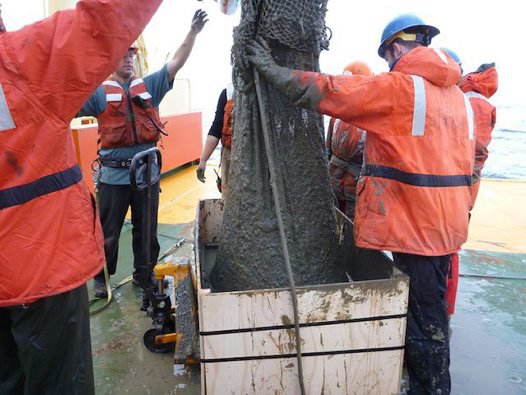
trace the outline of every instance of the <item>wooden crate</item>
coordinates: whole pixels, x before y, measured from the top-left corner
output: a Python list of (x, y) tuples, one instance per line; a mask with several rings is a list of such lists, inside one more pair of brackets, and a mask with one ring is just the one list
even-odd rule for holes
[[(298, 287), (298, 298), (304, 381), (307, 394), (399, 394), (400, 390), (408, 295), (408, 277), (395, 269), (389, 278), (338, 284)], [(220, 237), (223, 206), (222, 200), (204, 200), (199, 203), (195, 235), (197, 291), (199, 318), (202, 394), (296, 394), (300, 393), (297, 373), (294, 323), (290, 292), (286, 289), (274, 289), (211, 293), (207, 281), (207, 273)], [(387, 257), (377, 252), (376, 259), (385, 267)], [(340, 217), (340, 227), (344, 228), (346, 219)], [(348, 240), (350, 236), (348, 232), (342, 236)], [(365, 262), (369, 266), (375, 262)]]

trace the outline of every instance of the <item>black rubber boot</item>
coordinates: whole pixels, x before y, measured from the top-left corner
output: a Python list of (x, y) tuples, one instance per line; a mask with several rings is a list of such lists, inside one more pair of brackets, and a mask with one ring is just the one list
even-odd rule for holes
[(108, 296), (106, 285), (104, 279), (100, 279), (96, 277), (95, 279), (94, 277), (94, 289), (95, 297), (98, 298), (107, 298)]

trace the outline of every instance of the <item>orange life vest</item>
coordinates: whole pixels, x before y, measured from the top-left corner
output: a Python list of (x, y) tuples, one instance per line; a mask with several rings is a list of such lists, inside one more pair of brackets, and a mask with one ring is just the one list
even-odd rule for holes
[(224, 112), (222, 133), (221, 140), (222, 146), (227, 148), (231, 148), (232, 142), (232, 131), (233, 109), (233, 88), (232, 84), (229, 84), (226, 89), (227, 97), (227, 101), (225, 105)]
[(158, 111), (152, 104), (151, 100), (152, 96), (147, 90), (146, 86), (141, 78), (135, 78), (131, 81), (129, 92), (125, 91), (118, 82), (111, 80), (105, 81), (102, 85), (106, 95), (107, 105), (105, 111), (97, 117), (102, 148), (109, 148), (124, 147), (139, 144), (155, 142), (159, 140), (161, 131), (166, 134), (163, 128)]
[(329, 131), (330, 137), (327, 139), (330, 144), (331, 153), (340, 159), (360, 167), (363, 161), (363, 150), (365, 139), (365, 131), (351, 124), (344, 122), (342, 122), (338, 119), (332, 118), (329, 125)]
[(475, 125), (475, 133), (476, 141), (472, 191), (472, 207), (477, 197), (480, 184), (481, 172), (488, 155), (488, 146), (491, 141), (493, 131), (496, 121), (496, 108), (487, 100), (497, 91), (498, 85), (498, 75), (495, 67), (490, 67), (480, 72), (475, 72), (464, 76), (459, 86), (464, 93), (468, 97), (473, 110)]
[(363, 150), (365, 138), (365, 132), (355, 126), (332, 117), (329, 123), (329, 129), (327, 139), (327, 145), (330, 145), (331, 158), (329, 164), (329, 172), (332, 190), (339, 203), (340, 209), (349, 215), (351, 206), (346, 202), (354, 202), (356, 199), (356, 188), (357, 182), (363, 163)]
[(291, 85), (286, 87), (293, 101), (313, 105), (321, 112), (341, 119), (367, 131), (363, 171), (357, 188), (358, 200), (355, 221), (355, 242), (359, 247), (431, 256), (446, 255), (458, 250), (467, 238), (471, 178), (474, 157), (473, 114), (468, 100), (456, 85), (460, 78), (460, 68), (443, 51), (419, 46), (406, 54), (396, 64), (393, 72), (370, 76), (334, 76), (308, 72), (293, 72)]
[(2, 153), (0, 157), (0, 306), (10, 306), (33, 302), (41, 298), (66, 292), (83, 284), (99, 272), (104, 262), (103, 237), (93, 198), (83, 182), (69, 125), (78, 110), (122, 56), (134, 38), (138, 36), (162, 1), (115, 0), (110, 2), (80, 0), (75, 10), (61, 11), (46, 19), (13, 32), (0, 34), (0, 145)]

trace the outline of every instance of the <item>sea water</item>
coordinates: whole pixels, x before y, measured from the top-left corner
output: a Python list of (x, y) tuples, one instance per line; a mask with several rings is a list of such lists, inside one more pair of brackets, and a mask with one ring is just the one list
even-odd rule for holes
[[(482, 177), (489, 178), (505, 179), (526, 180), (526, 105), (517, 104), (513, 105), (497, 105), (497, 122), (492, 134), (492, 140), (489, 146), (489, 156), (482, 171)], [(218, 165), (220, 161), (220, 144), (218, 146), (207, 164)], [(326, 134), (330, 117), (324, 116), (324, 129)]]
[(488, 178), (511, 179), (517, 179), (526, 180), (526, 105), (501, 105), (497, 107), (497, 122), (492, 135), (492, 140), (489, 146), (489, 155), (482, 172), (482, 176)]

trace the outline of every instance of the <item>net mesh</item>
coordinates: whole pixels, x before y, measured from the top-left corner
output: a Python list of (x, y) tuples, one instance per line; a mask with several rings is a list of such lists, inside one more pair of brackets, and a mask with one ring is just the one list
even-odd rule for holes
[(234, 29), (234, 46), (232, 52), (233, 60), (239, 73), (249, 68), (245, 52), (245, 44), (256, 37), (256, 35), (263, 37), (269, 41), (274, 41), (292, 50), (307, 52), (317, 57), (322, 49), (328, 49), (329, 43), (326, 26), (324, 21), (326, 10), (327, 0), (248, 0), (242, 2), (242, 17), (239, 26)]
[(232, 52), (234, 68), (233, 78), (235, 87), (232, 155), (228, 191), (223, 218), (222, 239), (211, 278), (212, 290), (219, 291), (272, 288), (288, 286), (283, 250), (281, 245), (270, 180), (269, 159), (273, 162), (276, 170), (276, 182), (292, 269), (296, 285), (318, 284), (345, 281), (346, 277), (338, 249), (336, 221), (325, 156), (322, 117), (317, 112), (296, 107), (285, 97), (261, 79), (261, 104), (265, 107), (270, 131), (270, 157), (267, 158), (254, 80), (254, 73), (246, 59), (245, 46), (248, 41), (260, 36), (267, 40), (276, 63), (295, 69), (319, 71), (318, 57), (321, 49), (328, 46), (324, 21), (327, 1), (313, 0), (242, 0), (242, 13), (240, 25), (234, 29), (234, 46)]

